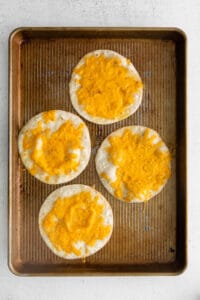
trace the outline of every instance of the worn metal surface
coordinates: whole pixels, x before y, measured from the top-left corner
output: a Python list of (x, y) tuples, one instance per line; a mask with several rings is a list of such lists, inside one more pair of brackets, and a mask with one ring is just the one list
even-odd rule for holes
[[(24, 28), (16, 31), (11, 35), (10, 42), (10, 156), (9, 197), (9, 263), (11, 270), (17, 274), (55, 274), (67, 275), (134, 274), (175, 274), (181, 272), (186, 264), (186, 130), (185, 107), (186, 103), (185, 80), (186, 73), (185, 48), (185, 38), (182, 33), (174, 29), (94, 29), (40, 28), (34, 29)], [(98, 49), (112, 49), (129, 58), (133, 63), (140, 74), (145, 86), (142, 104), (136, 113), (127, 119), (112, 125), (97, 125), (87, 122), (92, 140), (92, 155), (87, 169), (77, 178), (70, 182), (94, 185), (107, 198), (113, 208), (114, 218), (114, 230), (110, 242), (99, 252), (83, 261), (79, 260), (69, 261), (56, 257), (46, 246), (40, 236), (38, 226), (38, 213), (41, 205), (49, 193), (61, 185), (47, 185), (38, 181), (25, 170), (18, 155), (17, 144), (17, 139), (20, 128), (33, 116), (38, 113), (50, 109), (61, 109), (76, 113), (72, 107), (69, 97), (68, 86), (72, 70), (82, 56), (88, 52)], [(144, 209), (143, 204), (127, 204), (113, 198), (103, 187), (99, 180), (95, 169), (94, 158), (98, 147), (105, 137), (114, 130), (127, 125), (143, 125), (157, 130), (168, 146), (173, 156), (172, 169), (172, 176), (164, 189), (160, 194), (149, 201)]]

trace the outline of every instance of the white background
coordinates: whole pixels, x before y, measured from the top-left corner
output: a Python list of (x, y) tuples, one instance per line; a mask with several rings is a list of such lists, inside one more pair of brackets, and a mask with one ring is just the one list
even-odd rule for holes
[[(200, 300), (200, 180), (200, 78), (200, 0), (151, 0), (124, 1), (116, 0), (82, 0), (28, 0), (0, 0), (0, 300), (47, 299), (88, 299), (126, 299), (182, 299)], [(185, 31), (188, 37), (188, 163), (189, 233), (189, 264), (187, 269), (182, 275), (174, 277), (84, 277), (72, 278), (68, 277), (48, 278), (15, 277), (9, 270), (7, 266), (7, 159), (8, 147), (7, 143), (8, 121), (8, 36), (13, 29), (22, 26), (171, 26), (180, 27)]]

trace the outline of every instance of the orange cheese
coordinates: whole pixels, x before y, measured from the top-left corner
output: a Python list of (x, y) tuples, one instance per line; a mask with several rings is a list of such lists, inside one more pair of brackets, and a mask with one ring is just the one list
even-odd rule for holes
[(91, 56), (86, 58), (84, 64), (75, 69), (75, 73), (79, 75), (80, 78), (76, 81), (81, 85), (77, 92), (78, 103), (83, 106), (84, 110), (89, 114), (96, 117), (100, 117), (108, 119), (121, 118), (126, 114), (127, 107), (134, 103), (134, 96), (142, 87), (142, 82), (135, 79), (134, 77), (127, 68), (123, 66), (120, 59), (116, 57), (106, 57), (102, 54), (99, 56)]
[[(170, 163), (171, 157), (168, 151), (164, 151), (159, 149), (164, 145), (162, 141), (155, 143), (154, 142), (156, 135), (149, 136), (149, 131), (147, 128), (143, 135), (135, 134), (128, 129), (126, 129), (122, 136), (111, 136), (109, 139), (110, 145), (106, 150), (109, 156), (109, 160), (116, 168), (116, 180), (113, 182), (105, 172), (100, 175), (109, 182), (113, 188), (117, 198), (123, 198), (128, 202), (135, 198), (142, 200), (143, 195), (147, 200), (152, 196), (154, 192), (158, 191), (161, 187), (171, 175)], [(124, 197), (123, 193), (124, 187), (128, 194)]]
[(98, 196), (93, 197), (91, 193), (84, 191), (69, 197), (63, 198), (59, 197), (55, 202), (52, 208), (45, 217), (42, 223), (43, 229), (48, 236), (49, 239), (53, 245), (57, 250), (62, 250), (68, 253), (73, 253), (77, 255), (81, 254), (79, 249), (75, 245), (76, 243), (81, 241), (85, 242), (87, 246), (94, 246), (97, 240), (102, 240), (107, 237), (110, 233), (111, 229), (111, 225), (105, 225), (103, 215), (104, 205), (98, 203)]
[[(77, 159), (77, 154), (72, 152), (75, 149), (82, 149), (81, 141), (83, 128), (83, 124), (76, 126), (69, 120), (64, 123), (55, 131), (51, 133), (49, 128), (44, 128), (41, 121), (38, 122), (37, 127), (33, 129), (26, 132), (23, 141), (23, 148), (26, 150), (30, 150), (30, 155), (33, 162), (34, 163), (30, 171), (33, 175), (37, 173), (40, 169), (44, 171), (50, 175), (57, 175), (68, 174), (72, 171), (78, 170), (79, 162)], [(48, 123), (55, 120), (56, 116), (54, 111), (44, 112), (43, 115), (44, 124)]]
[(55, 110), (51, 110), (49, 111), (43, 112), (42, 116), (44, 121), (46, 124), (50, 122), (51, 121), (55, 121), (56, 119), (56, 112)]

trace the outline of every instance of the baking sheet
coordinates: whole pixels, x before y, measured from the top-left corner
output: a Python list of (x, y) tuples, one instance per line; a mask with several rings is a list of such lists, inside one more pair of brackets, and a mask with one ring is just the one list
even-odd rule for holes
[[(9, 266), (12, 272), (19, 275), (74, 275), (177, 274), (185, 269), (187, 259), (186, 230), (186, 53), (186, 37), (180, 30), (167, 28), (53, 28), (21, 28), (14, 31), (10, 37), (10, 128), (9, 133), (10, 139), (9, 162)], [(40, 237), (38, 226), (38, 213), (41, 205), (50, 192), (63, 185), (47, 185), (38, 181), (25, 170), (19, 158), (17, 147), (17, 139), (20, 128), (34, 115), (43, 111), (51, 109), (60, 109), (76, 113), (70, 103), (68, 85), (72, 70), (82, 56), (86, 53), (98, 49), (110, 49), (118, 52), (131, 60), (140, 74), (145, 86), (142, 104), (136, 113), (127, 119), (111, 125), (96, 125), (86, 121), (90, 132), (92, 144), (92, 155), (87, 169), (77, 178), (69, 183), (81, 183), (96, 187), (108, 200), (113, 208), (114, 218), (114, 230), (110, 242), (99, 252), (85, 260), (65, 260), (56, 256), (49, 250)], [(143, 204), (127, 204), (113, 198), (103, 187), (95, 170), (94, 157), (99, 146), (105, 137), (114, 130), (127, 125), (143, 125), (154, 129), (159, 132), (169, 148), (173, 156), (172, 167), (172, 176), (166, 186), (160, 194), (149, 201), (144, 209)]]

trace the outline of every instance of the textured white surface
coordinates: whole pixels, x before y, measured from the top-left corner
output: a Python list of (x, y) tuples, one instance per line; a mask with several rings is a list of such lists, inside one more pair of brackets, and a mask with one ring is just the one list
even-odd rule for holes
[[(31, 300), (72, 299), (116, 299), (132, 300), (149, 299), (183, 299), (196, 300), (200, 299), (200, 220), (200, 186), (199, 182), (200, 174), (200, 93), (199, 85), (200, 63), (200, 42), (199, 38), (200, 26), (200, 0), (151, 0), (129, 0), (125, 1), (113, 0), (56, 0), (37, 0), (33, 1), (27, 0), (0, 0), (0, 142), (0, 223), (0, 300), (20, 300), (27, 299)], [(96, 277), (68, 278), (20, 278), (11, 274), (7, 266), (7, 155), (8, 151), (7, 142), (7, 133), (8, 123), (7, 119), (8, 105), (8, 97), (7, 93), (8, 87), (8, 35), (15, 28), (22, 26), (173, 26), (182, 28), (188, 36), (188, 148), (189, 152), (188, 179), (189, 211), (189, 264), (187, 270), (181, 275), (177, 277), (114, 277), (102, 278)]]

